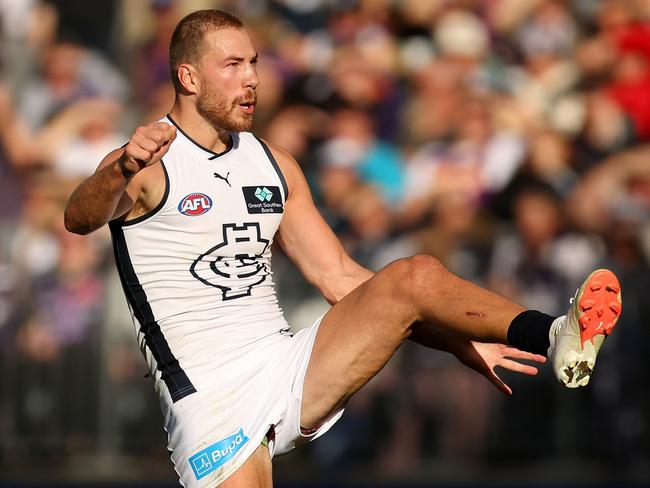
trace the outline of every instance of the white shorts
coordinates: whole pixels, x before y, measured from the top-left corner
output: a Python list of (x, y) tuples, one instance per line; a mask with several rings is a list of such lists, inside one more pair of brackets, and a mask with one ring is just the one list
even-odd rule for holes
[[(234, 359), (235, 366), (241, 366), (241, 372), (216, 381), (214, 389), (198, 391), (172, 404), (165, 414), (165, 429), (168, 434), (168, 450), (182, 486), (190, 488), (214, 487), (234, 473), (259, 446), (272, 427), (276, 436), (268, 443), (271, 456), (288, 452), (298, 445), (311, 441), (329, 430), (342, 414), (342, 409), (316, 431), (308, 436), (301, 434), (300, 415), (304, 378), (318, 328), (320, 324), (320, 318), (310, 327), (299, 331), (293, 337), (278, 334), (242, 354), (242, 360)], [(214, 371), (217, 379), (220, 371)], [(255, 363), (251, 369), (251, 359)]]

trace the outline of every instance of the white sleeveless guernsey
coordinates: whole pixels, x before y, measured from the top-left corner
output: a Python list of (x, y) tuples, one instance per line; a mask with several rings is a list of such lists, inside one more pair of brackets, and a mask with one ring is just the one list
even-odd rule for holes
[(288, 191), (284, 177), (267, 146), (250, 133), (233, 133), (230, 147), (219, 155), (198, 145), (168, 116), (160, 121), (176, 125), (178, 134), (161, 163), (165, 174), (165, 192), (159, 206), (146, 215), (126, 222), (112, 221), (110, 225), (117, 267), (132, 315), (139, 342), (158, 393), (168, 438), (168, 448), (182, 486), (196, 488), (214, 487), (233, 473), (257, 448), (267, 432), (273, 431), (270, 453), (283, 453), (324, 433), (339, 419), (342, 410), (314, 433), (303, 437), (299, 426), (304, 378), (320, 321), (292, 336), (277, 301), (271, 271), (271, 246), (282, 217)]
[(110, 223), (117, 265), (138, 333), (138, 338), (152, 375), (163, 382), (172, 403), (215, 381), (214, 372), (224, 367), (223, 361), (232, 362), (238, 350), (243, 351), (254, 343), (288, 328), (277, 302), (271, 271), (271, 246), (282, 216), (287, 193), (286, 183), (276, 162), (265, 144), (250, 133), (232, 133), (231, 147), (219, 155), (197, 145), (179, 128), (176, 138), (162, 162), (166, 178), (166, 190), (161, 203), (150, 213), (134, 220)]

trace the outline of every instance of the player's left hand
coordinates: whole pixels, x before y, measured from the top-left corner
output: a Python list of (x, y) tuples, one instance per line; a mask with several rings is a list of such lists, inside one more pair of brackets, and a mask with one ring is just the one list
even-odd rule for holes
[(512, 390), (496, 373), (494, 368), (498, 366), (508, 370), (532, 376), (537, 374), (538, 370), (535, 366), (521, 363), (515, 360), (528, 360), (540, 363), (544, 363), (546, 360), (545, 356), (522, 351), (518, 349), (501, 344), (491, 343), (471, 342), (467, 342), (467, 346), (456, 352), (456, 356), (462, 363), (486, 377), (490, 381), (502, 392), (508, 396), (512, 394)]

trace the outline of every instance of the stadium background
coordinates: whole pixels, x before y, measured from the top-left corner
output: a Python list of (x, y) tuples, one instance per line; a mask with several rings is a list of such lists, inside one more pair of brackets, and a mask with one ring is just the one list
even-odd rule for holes
[[(289, 150), (302, 164), (323, 214), (356, 259), (374, 269), (398, 257), (419, 252), (433, 254), (455, 272), (530, 306), (560, 315), (577, 285), (593, 267), (608, 266), (617, 272), (623, 285), (624, 313), (616, 334), (609, 340), (590, 388), (571, 392), (558, 387), (548, 366), (535, 379), (504, 374), (516, 393), (509, 399), (450, 357), (407, 344), (375, 379), (352, 400), (344, 417), (329, 434), (312, 445), (276, 460), (277, 486), (542, 486), (556, 483), (638, 485), (650, 483), (650, 334), (650, 145), (650, 0), (237, 0), (227, 1), (185, 0), (0, 0), (0, 483), (4, 486), (175, 486), (175, 476), (167, 456), (160, 415), (113, 267), (109, 238), (104, 229), (84, 239), (64, 232), (61, 213), (68, 195), (80, 179), (92, 172), (105, 153), (125, 142), (135, 125), (158, 119), (171, 105), (166, 43), (179, 17), (195, 8), (222, 7), (242, 15), (261, 55), (256, 133)], [(275, 276), (281, 304), (296, 328), (308, 325), (326, 306), (276, 249)]]

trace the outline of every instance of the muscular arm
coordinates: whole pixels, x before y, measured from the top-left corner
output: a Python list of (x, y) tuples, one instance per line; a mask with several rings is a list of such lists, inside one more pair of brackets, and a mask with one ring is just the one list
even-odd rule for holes
[(124, 149), (118, 149), (111, 152), (101, 163), (96, 172), (81, 183), (70, 196), (65, 211), (64, 217), (66, 229), (72, 232), (84, 235), (94, 231), (112, 219), (122, 215), (133, 207), (138, 191), (137, 185), (133, 184), (129, 185), (135, 173), (130, 173), (123, 163)]
[(324, 220), (315, 206), (307, 183), (300, 168), (293, 158), (284, 151), (275, 147), (270, 147), (282, 170), (290, 192), (285, 205), (284, 214), (277, 237), (285, 252), (300, 270), (308, 281), (318, 288), (331, 305), (336, 303), (362, 283), (371, 278), (374, 273), (364, 268), (350, 258), (333, 232)]
[[(143, 127), (139, 127), (125, 147), (113, 151), (106, 156), (99, 166), (96, 172), (81, 183), (72, 194), (67, 204), (64, 217), (66, 229), (77, 234), (87, 234), (96, 230), (112, 219), (119, 217), (130, 211), (145, 192), (146, 178), (155, 171), (154, 165), (160, 161), (169, 148), (176, 135), (175, 127), (162, 123), (156, 123)], [(152, 201), (156, 195), (143, 195)]]

